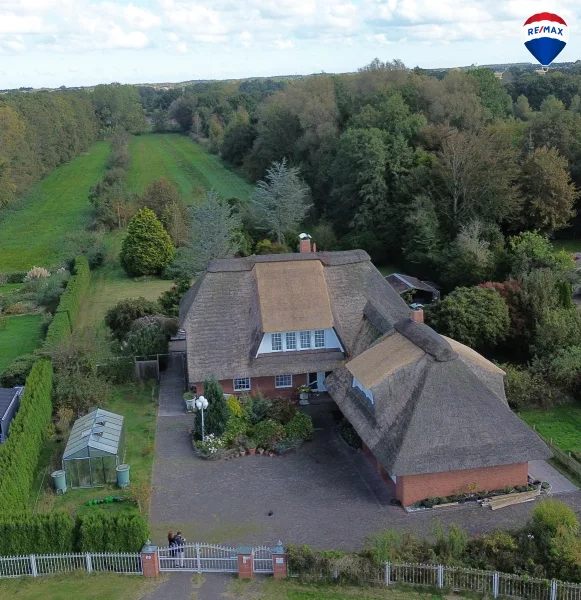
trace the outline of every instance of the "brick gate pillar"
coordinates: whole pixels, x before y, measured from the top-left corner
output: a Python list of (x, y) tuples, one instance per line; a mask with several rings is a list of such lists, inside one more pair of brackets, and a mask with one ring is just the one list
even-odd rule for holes
[(273, 575), (275, 579), (284, 579), (288, 577), (287, 556), (281, 541), (279, 541), (276, 547), (272, 548)]
[(248, 547), (241, 547), (237, 549), (238, 571), (238, 575), (240, 579), (252, 579), (254, 575), (254, 560), (252, 552), (252, 548)]
[(157, 546), (152, 545), (149, 539), (141, 551), (141, 556), (143, 576), (146, 577), (158, 577), (160, 572), (158, 550)]

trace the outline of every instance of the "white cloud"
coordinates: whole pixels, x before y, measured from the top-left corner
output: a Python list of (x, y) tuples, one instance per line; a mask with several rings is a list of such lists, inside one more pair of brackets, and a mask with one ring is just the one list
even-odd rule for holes
[(282, 50), (287, 49), (294, 48), (295, 44), (292, 40), (276, 40), (275, 39), (274, 44), (277, 48)]

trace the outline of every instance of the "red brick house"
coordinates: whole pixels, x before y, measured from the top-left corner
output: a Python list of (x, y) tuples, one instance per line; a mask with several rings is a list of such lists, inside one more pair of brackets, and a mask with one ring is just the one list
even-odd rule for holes
[(509, 409), (504, 394), (503, 371), (471, 349), (440, 335), (423, 323), (422, 311), (412, 312), (361, 250), (342, 252), (312, 252), (309, 239), (301, 240), (301, 253), (245, 257), (213, 261), (183, 298), (180, 307), (180, 324), (185, 329), (189, 381), (203, 394), (203, 380), (214, 375), (226, 393), (261, 392), (272, 398), (291, 394), (305, 382), (329, 393), (365, 443), (364, 450), (404, 506), (426, 497), (451, 495), (468, 489), (487, 490), (527, 483), (528, 461), (551, 457), (546, 445)]

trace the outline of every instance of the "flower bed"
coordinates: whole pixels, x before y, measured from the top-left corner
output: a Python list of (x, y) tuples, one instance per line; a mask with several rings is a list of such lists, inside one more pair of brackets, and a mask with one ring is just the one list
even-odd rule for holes
[(217, 460), (253, 454), (276, 454), (280, 455), (295, 451), (306, 441), (312, 439), (313, 427), (310, 417), (301, 413), (291, 401), (285, 398), (277, 399), (266, 399), (260, 394), (238, 398), (232, 395), (227, 397), (227, 419), (221, 433), (206, 430), (205, 440), (201, 441), (200, 429), (196, 426), (191, 430), (194, 447), (198, 456), (210, 460)]

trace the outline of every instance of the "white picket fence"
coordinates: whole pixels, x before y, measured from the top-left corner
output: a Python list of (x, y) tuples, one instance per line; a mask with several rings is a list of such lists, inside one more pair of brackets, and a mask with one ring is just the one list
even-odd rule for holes
[(448, 567), (441, 565), (402, 563), (387, 563), (382, 568), (372, 569), (368, 572), (362, 573), (355, 572), (350, 568), (343, 570), (339, 567), (332, 568), (330, 572), (315, 572), (309, 573), (288, 571), (291, 577), (304, 577), (339, 582), (356, 582), (362, 584), (381, 586), (398, 585), (423, 586), (435, 588), (443, 588), (457, 592), (468, 591), (495, 598), (502, 597), (536, 600), (581, 600), (581, 585), (572, 583), (521, 576), (504, 573), (457, 567)]
[(38, 576), (50, 574), (74, 572), (74, 571), (99, 572), (107, 571), (122, 574), (129, 574), (142, 575), (141, 553), (84, 553), (82, 554), (43, 555), (32, 555), (9, 557), (0, 557), (0, 578), (12, 578), (26, 576)]

